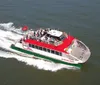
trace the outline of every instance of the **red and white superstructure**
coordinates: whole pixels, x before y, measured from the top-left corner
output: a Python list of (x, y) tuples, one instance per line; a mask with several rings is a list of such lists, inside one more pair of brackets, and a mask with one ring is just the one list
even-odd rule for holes
[(54, 29), (49, 29), (51, 28), (44, 29), (40, 28), (40, 29), (33, 31), (35, 30), (31, 30), (27, 31), (25, 35), (15, 44), (11, 45), (11, 48), (17, 51), (21, 51), (20, 52), (33, 56), (32, 55), (38, 56), (36, 57), (40, 58), (53, 61), (56, 62), (56, 61), (60, 63), (69, 64), (73, 64), (71, 65), (83, 63), (87, 61), (90, 56), (90, 54), (91, 54), (89, 49), (83, 42), (68, 34), (64, 32)]

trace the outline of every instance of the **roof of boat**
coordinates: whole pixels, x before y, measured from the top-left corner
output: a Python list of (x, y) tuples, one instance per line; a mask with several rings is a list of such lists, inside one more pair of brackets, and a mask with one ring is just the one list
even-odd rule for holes
[(56, 37), (60, 37), (63, 33), (63, 32), (56, 30), (51, 30), (47, 32), (49, 33), (47, 34), (49, 34)]

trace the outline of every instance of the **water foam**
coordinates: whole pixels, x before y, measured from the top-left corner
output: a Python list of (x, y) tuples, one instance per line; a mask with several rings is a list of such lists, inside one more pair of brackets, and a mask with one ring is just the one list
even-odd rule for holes
[[(55, 72), (62, 69), (75, 69), (73, 70), (77, 69), (74, 67), (61, 64), (59, 64), (51, 62), (38, 59), (28, 58), (27, 58), (23, 56), (18, 55), (10, 52), (2, 51), (1, 49), (0, 53), (0, 57), (7, 58), (14, 58), (18, 60), (19, 61), (24, 62), (27, 64), (25, 65), (30, 65), (38, 68), (39, 69), (47, 70)], [(10, 50), (9, 46), (13, 43), (15, 42), (11, 40), (6, 39), (8, 38), (6, 37), (10, 37), (11, 39), (15, 39), (15, 40), (20, 38), (21, 37), (22, 37), (21, 33), (22, 35), (21, 28), (16, 28), (14, 27), (12, 22), (8, 22), (10, 23), (1, 23), (0, 26), (0, 47), (7, 50)]]

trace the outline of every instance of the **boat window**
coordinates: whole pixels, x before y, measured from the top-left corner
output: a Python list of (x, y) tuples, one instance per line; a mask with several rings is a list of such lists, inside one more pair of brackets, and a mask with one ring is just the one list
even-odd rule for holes
[(50, 52), (50, 49), (47, 49), (47, 52)]
[(64, 40), (66, 37), (64, 34), (59, 37), (61, 39), (59, 40)]
[(56, 53), (55, 51), (56, 55), (59, 55), (59, 52), (56, 51)]
[(35, 46), (36, 49), (38, 49), (38, 46)]
[(34, 48), (38, 49), (49, 52), (50, 54), (50, 52), (54, 54), (62, 56), (62, 53), (57, 51), (52, 50), (40, 47), (35, 45), (29, 44), (29, 46)]
[(52, 51), (50, 52), (54, 54), (55, 53), (54, 50), (50, 50)]
[(43, 48), (44, 51), (46, 51), (46, 48)]
[(32, 45), (33, 48), (36, 46)]
[(29, 47), (32, 47), (31, 43), (30, 45), (29, 43)]
[(60, 51), (60, 56), (62, 56), (62, 53)]
[(40, 50), (42, 50), (42, 47), (39, 47)]

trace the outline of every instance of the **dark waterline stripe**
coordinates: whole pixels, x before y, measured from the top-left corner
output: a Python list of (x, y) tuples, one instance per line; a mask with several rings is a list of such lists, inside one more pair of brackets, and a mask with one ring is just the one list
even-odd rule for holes
[(36, 56), (37, 57), (45, 59), (58, 63), (60, 63), (68, 65), (75, 66), (79, 68), (83, 67), (82, 66), (81, 64), (72, 64), (62, 61), (52, 58), (46, 56), (36, 53), (23, 49), (15, 46), (16, 45), (11, 45), (11, 48), (18, 51), (32, 55)]

